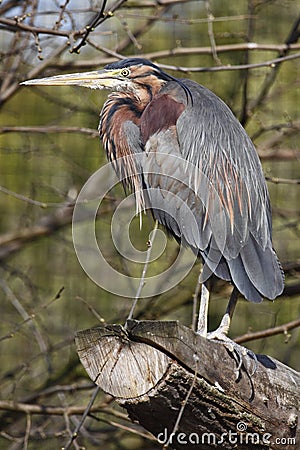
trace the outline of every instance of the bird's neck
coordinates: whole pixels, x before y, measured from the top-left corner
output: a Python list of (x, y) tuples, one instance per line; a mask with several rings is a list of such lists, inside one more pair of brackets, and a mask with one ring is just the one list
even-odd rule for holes
[(124, 152), (126, 151), (124, 144), (124, 136), (122, 131), (124, 122), (127, 121), (131, 121), (137, 124), (142, 113), (143, 109), (143, 105), (141, 105), (137, 102), (132, 100), (132, 98), (125, 94), (113, 93), (109, 95), (107, 100), (104, 105), (100, 114), (99, 133), (109, 160), (112, 160), (124, 156)]
[[(115, 170), (120, 180), (123, 184), (125, 188), (131, 188), (135, 194), (137, 212), (141, 212), (145, 207), (145, 203), (143, 195), (143, 187), (142, 178), (138, 171), (134, 153), (136, 150), (130, 147), (126, 133), (126, 128), (123, 124), (128, 121), (134, 123), (138, 128), (140, 125), (141, 117), (145, 109), (159, 91), (161, 86), (157, 86), (153, 89), (147, 86), (140, 90), (136, 96), (134, 93), (120, 93), (116, 92), (109, 95), (100, 114), (99, 133), (108, 158), (112, 163)], [(137, 147), (140, 145), (139, 136), (136, 136), (137, 140)]]
[(146, 88), (139, 91), (139, 95), (128, 93), (123, 93), (115, 92), (109, 95), (107, 100), (104, 105), (100, 115), (99, 133), (109, 160), (111, 160), (125, 156), (130, 153), (126, 140), (123, 127), (124, 122), (130, 121), (139, 126), (140, 122), (140, 118), (145, 108), (150, 102), (159, 89), (155, 89), (155, 91)]
[(117, 174), (125, 189), (132, 189), (135, 194), (137, 212), (139, 213), (145, 208), (145, 204), (143, 196), (141, 176), (138, 173), (132, 148), (129, 146), (124, 125), (125, 121), (130, 121), (139, 126), (140, 118), (147, 104), (146, 102), (137, 99), (125, 94), (113, 93), (108, 98), (104, 105), (100, 115), (99, 131), (102, 142), (108, 158), (112, 163)]

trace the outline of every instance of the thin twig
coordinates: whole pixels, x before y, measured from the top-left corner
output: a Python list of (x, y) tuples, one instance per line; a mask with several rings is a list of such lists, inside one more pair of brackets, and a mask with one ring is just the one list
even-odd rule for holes
[[(67, 42), (62, 44), (62, 45), (57, 47), (50, 56), (41, 62), (40, 64), (36, 65), (28, 72), (27, 77), (28, 79), (35, 78), (44, 70), (51, 64), (51, 62), (59, 56), (65, 51), (68, 46)], [(4, 92), (2, 86), (2, 91), (0, 95), (0, 105), (5, 103), (20, 87), (19, 82), (14, 80)]]
[(68, 450), (74, 441), (75, 440), (77, 439), (78, 435), (79, 432), (86, 418), (90, 413), (92, 411), (92, 407), (95, 400), (99, 392), (100, 388), (98, 385), (94, 390), (91, 398), (89, 403), (85, 409), (81, 419), (74, 431), (71, 437), (67, 443), (61, 450)]
[(210, 0), (206, 0), (205, 3), (206, 11), (207, 15), (207, 19), (208, 35), (210, 40), (211, 48), (212, 55), (217, 65), (221, 66), (222, 64), (220, 59), (218, 56), (216, 48), (217, 48), (214, 35), (213, 27), (214, 17), (211, 10)]
[(195, 289), (193, 296), (192, 318), (192, 330), (195, 331), (196, 331), (197, 323), (197, 319), (198, 319), (197, 315), (198, 311), (198, 305), (199, 301), (198, 300), (202, 283), (202, 270), (200, 270)]
[[(204, 24), (212, 20), (208, 18), (194, 18), (180, 17), (176, 16), (176, 23), (181, 24), (191, 25), (198, 24)], [(243, 14), (241, 15), (235, 15), (214, 17), (214, 22), (223, 22), (238, 21), (249, 20), (249, 14)], [(142, 14), (131, 12), (124, 12), (124, 16), (128, 18), (140, 19)], [(166, 15), (160, 18), (160, 22), (166, 23), (170, 22), (174, 23), (174, 16), (166, 16)], [(156, 16), (149, 14), (146, 18), (155, 18)], [(126, 5), (127, 8), (131, 6), (130, 4)], [(144, 1), (143, 3), (143, 9), (145, 6)], [(153, 4), (153, 6), (157, 6), (157, 4)], [(159, 4), (162, 4), (161, 0)], [(164, 1), (164, 7), (166, 4)]]
[(134, 311), (141, 294), (143, 288), (145, 283), (145, 278), (147, 271), (151, 255), (152, 247), (158, 227), (158, 222), (156, 219), (155, 224), (153, 231), (152, 238), (153, 239), (148, 241), (148, 247), (145, 261), (142, 273), (136, 295), (134, 299), (133, 303), (125, 323), (124, 327), (126, 330), (126, 324), (128, 320), (132, 319)]
[[(249, 117), (248, 108), (248, 95), (250, 74), (249, 70), (245, 70), (241, 72), (242, 83), (243, 81), (242, 88), (242, 103), (240, 117), (240, 121), (244, 128), (246, 124)], [(254, 25), (255, 17), (254, 19), (255, 6), (253, 0), (248, 0), (248, 13), (249, 17), (247, 31), (247, 41), (252, 42), (254, 35)], [(244, 64), (250, 64), (250, 53), (249, 48), (244, 54)]]
[(101, 9), (100, 10), (92, 20), (87, 24), (85, 28), (85, 32), (80, 42), (77, 46), (73, 46), (73, 48), (69, 51), (72, 53), (78, 53), (81, 47), (85, 45), (86, 45), (86, 40), (88, 37), (90, 33), (94, 31), (96, 27), (102, 23), (105, 18), (105, 16), (104, 11), (106, 6), (107, 0), (103, 0)]
[(65, 3), (61, 5), (60, 4), (60, 9), (59, 16), (55, 23), (54, 29), (57, 30), (58, 30), (64, 18), (64, 15), (66, 8), (68, 5), (70, 1), (71, 0), (65, 0)]
[(268, 181), (271, 182), (275, 184), (300, 184), (300, 179), (289, 179), (274, 177), (270, 177), (266, 176), (265, 178), (267, 182)]
[(52, 368), (48, 353), (48, 346), (40, 330), (37, 325), (36, 320), (36, 316), (33, 314), (29, 315), (21, 302), (14, 293), (10, 287), (4, 279), (0, 279), (0, 286), (3, 291), (10, 302), (20, 315), (24, 321), (28, 322), (29, 328), (33, 335), (40, 349), (45, 355), (45, 357), (48, 368), (49, 373), (51, 372)]
[(151, 27), (152, 25), (156, 23), (159, 18), (167, 11), (170, 6), (171, 5), (168, 5), (164, 6), (163, 2), (159, 2), (159, 7), (156, 9), (154, 17), (149, 18), (147, 21), (138, 27), (133, 31), (125, 38), (120, 42), (118, 44), (116, 49), (115, 50), (120, 53), (124, 51), (132, 42), (132, 38), (137, 41), (138, 37), (145, 34)]
[(195, 385), (197, 379), (198, 367), (198, 360), (196, 356), (195, 360), (196, 366), (192, 383), (186, 396), (181, 405), (176, 421), (168, 439), (167, 443), (162, 447), (165, 449), (169, 448), (169, 446), (172, 442), (172, 439), (178, 430), (186, 405), (191, 395)]
[(26, 429), (25, 433), (23, 446), (23, 450), (27, 450), (28, 448), (28, 444), (30, 435), (31, 425), (31, 417), (30, 413), (28, 413), (26, 419)]
[[(70, 425), (70, 416), (66, 413), (65, 412), (64, 417), (66, 431), (71, 437), (73, 434)], [(59, 393), (58, 396), (62, 402), (63, 407), (67, 407), (67, 403), (65, 397), (66, 396), (62, 393)], [(80, 449), (76, 441), (74, 439), (73, 443), (75, 450), (80, 450)]]
[(105, 319), (101, 316), (100, 316), (96, 310), (91, 304), (81, 297), (80, 296), (76, 296), (75, 299), (80, 301), (85, 305), (87, 306), (89, 310), (96, 318), (101, 324), (105, 324)]
[(27, 197), (21, 194), (11, 191), (6, 188), (2, 186), (0, 186), (0, 192), (2, 192), (19, 200), (21, 200), (32, 205), (41, 207), (42, 208), (47, 208), (49, 205), (46, 203), (34, 200)]
[[(289, 122), (280, 123), (262, 127), (256, 131), (256, 132), (251, 135), (251, 139), (254, 141), (263, 134), (272, 131), (276, 131), (281, 132), (280, 137), (285, 136), (287, 132), (288, 133), (294, 133), (299, 131), (300, 129), (300, 121), (291, 121), (293, 122), (287, 121)], [(269, 147), (270, 143), (270, 141), (269, 140), (267, 147)]]
[(100, 25), (105, 21), (110, 18), (114, 16), (114, 12), (119, 9), (126, 0), (119, 0), (114, 3), (110, 8), (109, 11), (104, 11), (106, 6), (107, 0), (103, 0), (102, 6), (101, 9), (92, 20), (85, 28), (85, 31), (82, 38), (80, 42), (77, 46), (73, 46), (73, 48), (69, 51), (72, 53), (78, 53), (81, 47), (85, 45), (86, 45), (86, 41), (90, 33), (94, 31), (96, 27)]
[(46, 236), (52, 235), (59, 229), (65, 227), (70, 224), (72, 219), (73, 205), (69, 204), (56, 209), (55, 213), (43, 216), (38, 223), (28, 228), (25, 227), (19, 230), (15, 230), (14, 232), (9, 232), (0, 236), (0, 260), (3, 260), (12, 254), (20, 250), (26, 243), (31, 242)]
[[(60, 298), (62, 293), (65, 287), (61, 287), (63, 288), (60, 288), (56, 295), (49, 301), (43, 304), (33, 312), (25, 318), (22, 322), (17, 325), (8, 333), (0, 338), (0, 342), (5, 339), (9, 339), (14, 336), (14, 334), (18, 332), (24, 325), (31, 322), (43, 311), (49, 307), (53, 303)], [(42, 352), (41, 355), (44, 355), (44, 352)]]
[(23, 403), (31, 403), (31, 404), (39, 399), (46, 398), (57, 395), (59, 393), (64, 392), (73, 394), (80, 391), (86, 390), (90, 390), (94, 385), (93, 381), (88, 382), (88, 381), (84, 383), (80, 382), (67, 385), (58, 385), (47, 387), (44, 389), (26, 397), (26, 399), (20, 401)]
[[(102, 418), (104, 417), (99, 418), (92, 415), (90, 416), (99, 422), (105, 423), (110, 425), (117, 429), (125, 431), (130, 433), (133, 435), (139, 436), (148, 440), (152, 441), (156, 441), (156, 438), (145, 430), (141, 431), (138, 429), (131, 426), (124, 425), (124, 424), (107, 419)], [(128, 421), (129, 421), (129, 417), (124, 418)], [(63, 450), (65, 449), (60, 449)]]

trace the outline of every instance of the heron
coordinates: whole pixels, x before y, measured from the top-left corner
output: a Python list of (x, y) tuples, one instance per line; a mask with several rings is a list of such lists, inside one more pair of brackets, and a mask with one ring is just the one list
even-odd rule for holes
[[(93, 89), (106, 89), (110, 91), (100, 114), (99, 133), (105, 150), (125, 188), (131, 188), (136, 197), (137, 211), (142, 211), (147, 205), (151, 208), (153, 217), (179, 241), (190, 247), (202, 260), (207, 273), (203, 276), (197, 332), (206, 338), (228, 341), (228, 330), (239, 295), (251, 302), (259, 303), (265, 298), (273, 300), (283, 292), (284, 284), (283, 270), (272, 244), (272, 224), (270, 199), (261, 164), (253, 143), (243, 127), (228, 106), (215, 94), (207, 88), (189, 79), (175, 78), (150, 61), (142, 58), (128, 58), (106, 65), (102, 70), (61, 75), (26, 81), (21, 84), (30, 85), (82, 86)], [(214, 276), (232, 284), (232, 292), (220, 325), (215, 331), (208, 333), (207, 320), (211, 285), (210, 281)], [(183, 224), (182, 218), (184, 214), (182, 205), (188, 206), (197, 224), (197, 232), (187, 223)], [(171, 175), (180, 172), (180, 180), (176, 181)], [(176, 201), (177, 197), (181, 198), (181, 204)], [(193, 170), (187, 169), (191, 163)]]

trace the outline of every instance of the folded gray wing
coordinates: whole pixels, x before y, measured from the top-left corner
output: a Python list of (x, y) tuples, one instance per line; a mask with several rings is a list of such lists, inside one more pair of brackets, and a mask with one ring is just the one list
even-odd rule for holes
[[(134, 126), (134, 133), (128, 133), (131, 148), (135, 148), (137, 163), (143, 174), (143, 183), (146, 188), (148, 201), (151, 206), (155, 218), (169, 229), (175, 237), (182, 240), (203, 256), (208, 271), (207, 277), (213, 273), (224, 279), (231, 279), (245, 297), (253, 301), (261, 301), (261, 297), (274, 298), (282, 292), (283, 286), (282, 272), (275, 253), (272, 248), (271, 233), (271, 213), (268, 193), (261, 167), (256, 151), (250, 139), (230, 110), (220, 99), (207, 89), (189, 80), (183, 80), (191, 93), (193, 101), (187, 99), (181, 91), (181, 100), (186, 106), (175, 125), (159, 129), (142, 145), (136, 133), (138, 126), (128, 124), (129, 128)], [(173, 93), (175, 89), (183, 89), (175, 83), (166, 90)]]

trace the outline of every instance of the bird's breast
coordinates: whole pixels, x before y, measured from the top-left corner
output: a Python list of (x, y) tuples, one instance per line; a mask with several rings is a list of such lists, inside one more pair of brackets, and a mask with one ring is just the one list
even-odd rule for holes
[(183, 104), (178, 102), (169, 95), (165, 94), (161, 94), (163, 95), (158, 95), (147, 105), (142, 114), (140, 118), (140, 125), (142, 141), (145, 145), (149, 138), (153, 135), (159, 131), (166, 130), (175, 125), (180, 115), (181, 115), (185, 108)]

